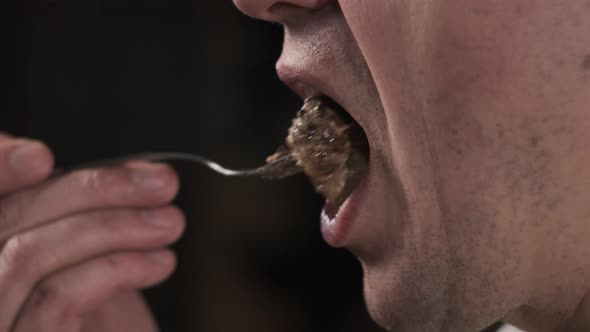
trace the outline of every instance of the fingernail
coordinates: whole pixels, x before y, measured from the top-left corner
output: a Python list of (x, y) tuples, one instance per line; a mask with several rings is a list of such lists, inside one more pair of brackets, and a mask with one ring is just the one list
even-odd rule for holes
[(168, 184), (169, 180), (163, 172), (154, 167), (136, 167), (132, 169), (132, 178), (135, 184), (142, 188), (149, 189), (160, 189), (164, 187)]
[(143, 212), (143, 216), (146, 221), (151, 224), (157, 227), (164, 228), (168, 228), (173, 227), (178, 221), (172, 218), (169, 213), (165, 213), (159, 210), (157, 211), (147, 211)]
[(26, 143), (15, 148), (16, 149), (9, 154), (9, 161), (14, 170), (18, 171), (20, 173), (35, 173), (35, 174), (43, 172), (47, 167), (46, 162), (43, 157), (43, 147), (37, 143)]

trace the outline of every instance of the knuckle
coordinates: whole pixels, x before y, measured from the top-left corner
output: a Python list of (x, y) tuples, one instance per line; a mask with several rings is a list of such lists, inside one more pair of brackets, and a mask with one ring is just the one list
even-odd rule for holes
[(133, 188), (129, 181), (122, 174), (121, 169), (117, 168), (118, 169), (91, 169), (74, 172), (72, 181), (84, 197), (91, 196), (99, 200), (110, 201), (117, 201), (133, 192)]
[(86, 192), (93, 193), (100, 189), (102, 181), (101, 171), (92, 169), (94, 170), (84, 170), (76, 172), (72, 174), (73, 180), (74, 183), (79, 186), (82, 190)]
[(32, 269), (32, 267), (36, 265), (36, 256), (38, 251), (35, 243), (30, 236), (18, 234), (13, 236), (6, 241), (1, 254), (3, 266), (12, 271), (28, 271)]
[(28, 282), (35, 282), (40, 279), (45, 275), (50, 272), (51, 267), (55, 265), (59, 257), (55, 255), (51, 251), (44, 247), (34, 233), (21, 233), (10, 237), (5, 243), (0, 254), (0, 269), (4, 268), (11, 277), (21, 279)]

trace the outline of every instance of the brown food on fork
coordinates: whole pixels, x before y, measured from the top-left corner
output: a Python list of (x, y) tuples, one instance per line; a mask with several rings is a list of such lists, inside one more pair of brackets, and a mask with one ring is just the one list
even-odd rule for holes
[(309, 97), (302, 106), (289, 129), (285, 145), (279, 147), (276, 153), (267, 158), (267, 163), (272, 163), (281, 160), (292, 160), (292, 163), (283, 163), (284, 167), (276, 173), (276, 179), (292, 175), (302, 171), (309, 177), (316, 190), (325, 197), (328, 203), (334, 206), (340, 206), (353, 191), (367, 171), (368, 165), (368, 156), (363, 152), (368, 151), (368, 144), (360, 126), (352, 120), (346, 122), (343, 114), (338, 113), (339, 106), (325, 97)]

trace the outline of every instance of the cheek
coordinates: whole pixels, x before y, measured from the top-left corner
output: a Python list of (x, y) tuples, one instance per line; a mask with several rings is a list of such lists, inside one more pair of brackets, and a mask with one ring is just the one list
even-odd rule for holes
[[(421, 88), (422, 114), (428, 135), (435, 169), (439, 200), (444, 214), (444, 226), (449, 236), (453, 254), (467, 267), (471, 280), (463, 285), (473, 292), (481, 292), (490, 287), (505, 283), (506, 289), (510, 280), (494, 276), (507, 275), (511, 269), (517, 270), (525, 253), (520, 252), (517, 235), (527, 219), (528, 194), (542, 172), (544, 153), (529, 142), (543, 126), (530, 123), (532, 116), (540, 114), (530, 102), (530, 81), (521, 61), (524, 51), (514, 34), (517, 11), (513, 2), (483, 1), (439, 1), (433, 5), (421, 50), (424, 73), (416, 72), (414, 76)], [(501, 286), (494, 293), (503, 294)]]
[[(570, 139), (559, 134), (559, 129), (574, 127), (575, 119), (562, 109), (571, 104), (571, 92), (576, 85), (575, 74), (579, 57), (575, 54), (551, 51), (554, 47), (567, 51), (568, 45), (552, 39), (547, 30), (551, 28), (543, 6), (529, 1), (503, 2), (477, 1), (451, 1), (437, 9), (428, 30), (421, 61), (427, 63), (428, 73), (414, 75), (420, 82), (424, 104), (422, 112), (435, 158), (443, 203), (452, 219), (472, 223), (478, 220), (490, 220), (477, 226), (487, 231), (483, 241), (490, 245), (502, 240), (506, 234), (514, 234), (509, 228), (521, 229), (533, 218), (538, 216), (530, 210), (547, 200), (542, 187), (553, 177), (552, 166), (558, 157), (559, 143)], [(549, 40), (539, 40), (538, 35), (548, 36)], [(563, 65), (548, 67), (547, 63)], [(445, 19), (456, 15), (456, 20)], [(498, 234), (499, 239), (489, 234)]]
[(495, 6), (488, 1), (452, 1), (438, 9), (440, 17), (459, 15), (456, 21), (436, 19), (429, 30), (420, 61), (428, 64), (426, 73), (414, 75), (421, 82), (424, 104), (422, 111), (429, 136), (441, 204), (452, 251), (468, 268), (465, 273), (471, 277), (463, 286), (470, 292), (486, 292), (484, 307), (503, 309), (513, 307), (525, 300), (531, 284), (523, 278), (530, 269), (535, 246), (544, 224), (555, 224), (562, 218), (555, 218), (564, 205), (564, 188), (572, 178), (560, 165), (575, 165), (574, 153), (568, 152), (565, 147), (576, 147), (584, 136), (578, 129), (585, 118), (575, 105), (581, 104), (576, 96), (580, 86), (580, 62), (585, 51), (579, 45), (588, 45), (588, 41), (572, 41), (564, 36), (588, 39), (587, 34), (571, 31), (571, 26), (555, 26), (550, 22), (575, 22), (575, 14), (559, 11), (544, 1), (497, 2)]
[[(368, 2), (341, 0), (342, 9), (371, 71), (386, 112), (393, 163), (398, 170), (408, 196), (411, 229), (406, 238), (415, 248), (404, 252), (404, 257), (367, 269), (367, 299), (378, 317), (386, 317), (378, 311), (387, 306), (406, 313), (384, 294), (409, 293), (399, 297), (413, 304), (410, 294), (422, 294), (417, 289), (427, 281), (449, 292), (448, 299), (463, 304), (463, 317), (482, 317), (481, 309), (499, 316), (525, 299), (527, 282), (519, 271), (527, 270), (532, 254), (529, 245), (531, 225), (547, 221), (547, 217), (559, 202), (559, 191), (555, 183), (562, 183), (567, 174), (556, 174), (560, 161), (567, 160), (562, 147), (576, 143), (572, 128), (581, 120), (563, 109), (574, 104), (571, 91), (579, 88), (579, 66), (590, 44), (589, 23), (579, 25), (577, 32), (570, 32), (583, 10), (574, 8), (569, 12), (561, 12), (550, 0), (488, 1), (398, 1), (384, 0)], [(438, 248), (445, 248), (445, 277), (430, 268), (432, 259), (426, 230), (436, 230), (448, 238)], [(562, 36), (582, 36), (583, 40), (570, 40)], [(555, 26), (554, 22), (569, 22), (572, 26)], [(428, 297), (444, 303), (444, 297)]]

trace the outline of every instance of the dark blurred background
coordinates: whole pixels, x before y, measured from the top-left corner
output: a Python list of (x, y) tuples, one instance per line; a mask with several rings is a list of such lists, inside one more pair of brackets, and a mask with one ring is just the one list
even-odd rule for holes
[[(254, 21), (240, 14), (229, 1), (142, 0), (35, 0), (14, 5), (6, 12), (14, 21), (5, 42), (5, 50), (14, 50), (14, 62), (4, 63), (8, 88), (1, 107), (0, 130), (44, 140), (54, 149), (60, 166), (143, 151), (170, 150), (200, 153), (228, 166), (238, 168), (256, 166), (281, 143), (300, 102), (276, 77), (273, 66), (280, 53), (282, 36), (281, 26)], [(183, 186), (177, 202), (185, 210), (189, 220), (186, 235), (175, 247), (179, 257), (178, 270), (170, 280), (146, 293), (163, 331), (273, 331), (380, 331), (369, 319), (363, 304), (360, 266), (347, 251), (331, 249), (321, 241), (318, 218), (322, 202), (302, 176), (279, 182), (224, 178), (200, 167), (177, 163)]]

